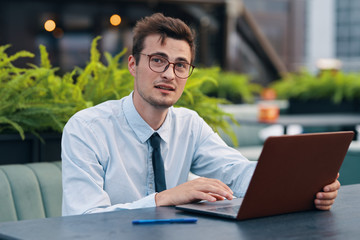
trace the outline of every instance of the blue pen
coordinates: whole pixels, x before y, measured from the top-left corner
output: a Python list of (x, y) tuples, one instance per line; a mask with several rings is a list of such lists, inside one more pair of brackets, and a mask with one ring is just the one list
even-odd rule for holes
[(149, 219), (133, 220), (132, 223), (135, 224), (156, 224), (173, 223), (195, 223), (197, 222), (197, 218), (178, 218), (174, 219)]

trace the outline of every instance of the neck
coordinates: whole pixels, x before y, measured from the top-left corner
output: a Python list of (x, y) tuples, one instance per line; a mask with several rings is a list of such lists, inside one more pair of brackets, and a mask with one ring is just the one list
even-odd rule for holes
[(168, 112), (168, 108), (156, 107), (153, 106), (147, 103), (141, 102), (136, 101), (136, 99), (133, 99), (134, 104), (135, 108), (140, 115), (144, 120), (152, 129), (157, 130), (159, 129), (165, 120)]
[(161, 127), (166, 118), (168, 110), (169, 109), (143, 109), (146, 111), (140, 111), (137, 109), (141, 117), (149, 124), (152, 129), (157, 130)]

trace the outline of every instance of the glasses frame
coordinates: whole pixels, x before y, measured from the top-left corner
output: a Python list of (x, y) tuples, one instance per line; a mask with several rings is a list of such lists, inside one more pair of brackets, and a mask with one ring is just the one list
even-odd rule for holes
[[(170, 62), (169, 60), (162, 56), (158, 54), (149, 54), (141, 53), (139, 54), (147, 56), (149, 61), (148, 60), (148, 65), (150, 69), (154, 72), (158, 73), (162, 73), (169, 69), (170, 64), (173, 64), (173, 71), (174, 73), (178, 78), (185, 79), (189, 78), (192, 74), (195, 67), (194, 65), (184, 62), (189, 65), (190, 65), (189, 75), (186, 77), (181, 77), (176, 74), (175, 68), (175, 64), (180, 62)], [(167, 66), (166, 64), (163, 71), (156, 71), (151, 68), (150, 63), (150, 59), (154, 56), (158, 56), (164, 59), (168, 62)]]

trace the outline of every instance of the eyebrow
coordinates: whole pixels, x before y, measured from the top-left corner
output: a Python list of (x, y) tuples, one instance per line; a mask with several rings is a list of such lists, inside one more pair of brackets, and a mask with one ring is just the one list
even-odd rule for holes
[[(169, 58), (168, 55), (162, 52), (154, 52), (156, 53), (152, 53), (148, 55), (158, 55), (163, 57), (167, 59)], [(189, 64), (189, 62), (186, 58), (182, 57), (179, 57), (174, 60), (177, 62), (185, 62)]]

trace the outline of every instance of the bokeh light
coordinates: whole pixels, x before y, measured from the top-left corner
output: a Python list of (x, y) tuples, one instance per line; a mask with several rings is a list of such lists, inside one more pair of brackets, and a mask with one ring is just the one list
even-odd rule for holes
[(58, 38), (58, 39), (63, 37), (64, 33), (64, 31), (60, 28), (57, 27), (53, 32), (53, 36), (56, 38)]
[(51, 32), (55, 30), (56, 26), (56, 25), (55, 21), (50, 19), (51, 20), (47, 20), (44, 25), (45, 30), (49, 32)]
[(115, 14), (110, 17), (110, 22), (113, 26), (117, 26), (120, 25), (121, 21), (121, 17), (117, 14)]

